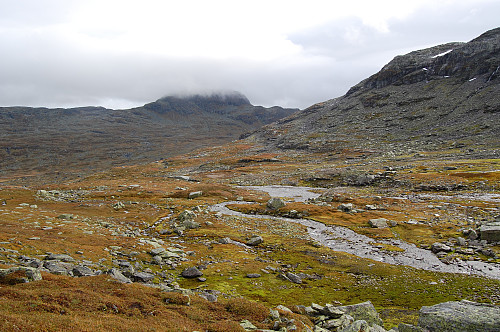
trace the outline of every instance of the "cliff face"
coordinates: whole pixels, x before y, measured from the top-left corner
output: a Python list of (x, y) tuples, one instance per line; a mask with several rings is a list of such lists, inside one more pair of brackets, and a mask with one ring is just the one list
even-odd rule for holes
[(35, 175), (42, 173), (83, 173), (103, 170), (111, 166), (126, 165), (153, 161), (205, 147), (224, 144), (238, 138), (243, 134), (291, 114), (297, 110), (278, 107), (267, 108), (251, 105), (246, 97), (237, 93), (204, 96), (166, 97), (138, 108), (123, 110), (114, 110), (97, 107), (85, 107), (69, 109), (58, 109), (15, 107), (0, 107), (0, 177)]
[(344, 149), (401, 154), (455, 147), (459, 147), (465, 152), (481, 151), (496, 154), (500, 145), (500, 35), (500, 28), (489, 31), (467, 43), (451, 43), (409, 53), (395, 58), (377, 73), (351, 88), (345, 96), (317, 104), (254, 133), (251, 139), (263, 142), (272, 148), (289, 149), (304, 149), (314, 151), (340, 151)]

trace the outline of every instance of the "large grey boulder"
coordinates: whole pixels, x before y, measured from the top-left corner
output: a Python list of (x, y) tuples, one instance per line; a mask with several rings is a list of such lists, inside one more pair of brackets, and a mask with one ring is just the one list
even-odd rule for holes
[(418, 322), (418, 326), (425, 328), (432, 332), (446, 332), (450, 331), (459, 332), (471, 332), (475, 331), (488, 332), (500, 331), (500, 307), (492, 305), (476, 303), (469, 301), (463, 300), (461, 301), (453, 301), (442, 303), (432, 306), (425, 306), (421, 308)]
[(156, 277), (153, 274), (145, 272), (134, 272), (132, 276), (133, 280), (137, 282), (146, 283), (154, 279)]
[(187, 278), (195, 278), (203, 276), (203, 273), (196, 267), (188, 267), (190, 268), (186, 268), (181, 274), (182, 277)]
[(343, 203), (338, 206), (338, 210), (345, 212), (351, 212), (353, 209), (353, 204), (351, 203)]
[(500, 242), (500, 221), (498, 222), (491, 223), (481, 226), (479, 230), (480, 232), (480, 236), (481, 240), (485, 240), (489, 242)]
[(276, 210), (281, 208), (285, 206), (285, 203), (279, 198), (274, 197), (276, 198), (271, 198), (267, 203), (267, 207), (272, 210)]
[(69, 272), (73, 270), (74, 265), (70, 263), (66, 263), (58, 261), (45, 261), (43, 265), (44, 268), (49, 272), (53, 274), (60, 275), (67, 275), (71, 274)]
[(379, 316), (379, 315), (372, 303), (369, 301), (361, 303), (352, 305), (340, 306), (336, 308), (351, 316), (356, 320), (362, 320), (366, 321), (370, 325), (376, 324), (381, 326), (383, 323)]
[(74, 276), (78, 277), (91, 276), (95, 275), (93, 271), (89, 268), (85, 266), (79, 265), (77, 266), (75, 266), (72, 270)]
[(388, 226), (387, 222), (388, 220), (384, 218), (379, 218), (375, 219), (370, 219), (369, 221), (369, 225), (373, 228), (387, 228)]
[(255, 235), (254, 234), (246, 243), (246, 245), (252, 246), (256, 246), (262, 243), (263, 243), (263, 238), (261, 236)]
[(7, 269), (0, 269), (0, 279), (8, 279), (10, 283), (23, 283), (35, 281), (42, 280), (42, 277), (39, 269), (31, 267), (12, 267)]
[(431, 247), (431, 251), (434, 253), (444, 252), (448, 252), (452, 251), (452, 248), (443, 243), (438, 242), (434, 242)]
[(193, 211), (189, 210), (184, 210), (177, 218), (180, 222), (180, 227), (184, 228), (185, 229), (195, 229), (200, 227), (200, 224), (194, 221), (196, 217), (196, 215)]

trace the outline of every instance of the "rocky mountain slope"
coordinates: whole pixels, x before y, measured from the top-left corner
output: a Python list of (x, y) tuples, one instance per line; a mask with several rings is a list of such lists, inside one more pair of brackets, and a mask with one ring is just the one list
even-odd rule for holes
[(378, 72), (350, 89), (344, 96), (317, 104), (254, 133), (251, 140), (262, 142), (273, 148), (306, 150), (320, 152), (335, 152), (356, 151), (361, 154), (382, 153), (393, 155), (406, 155), (420, 152), (455, 148), (466, 154), (499, 155), (500, 139), (500, 27), (487, 32), (467, 43), (451, 43), (437, 46), (396, 57)]
[(166, 97), (138, 108), (123, 110), (115, 110), (96, 107), (87, 107), (67, 109), (57, 109), (18, 107), (0, 107), (0, 177), (61, 173), (59, 179), (64, 178), (63, 173), (85, 173), (103, 170), (108, 167), (152, 161), (204, 147), (222, 144), (238, 138), (243, 134), (291, 114), (297, 110), (278, 107), (267, 108), (251, 105), (246, 97), (238, 93), (224, 95), (173, 97)]

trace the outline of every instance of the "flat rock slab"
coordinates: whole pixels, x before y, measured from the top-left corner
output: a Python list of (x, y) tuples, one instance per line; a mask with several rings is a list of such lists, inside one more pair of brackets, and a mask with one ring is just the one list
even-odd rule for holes
[(485, 240), (489, 242), (500, 242), (500, 222), (495, 222), (493, 223), (487, 224), (480, 227), (480, 234), (481, 240)]
[(500, 331), (500, 307), (486, 304), (482, 304), (463, 300), (459, 302), (455, 301), (446, 302), (431, 306), (425, 306), (421, 308), (418, 322), (418, 326), (422, 327), (434, 332), (443, 332), (447, 331), (462, 332), (471, 332), (475, 331), (488, 332)]
[(387, 228), (388, 226), (388, 220), (384, 218), (379, 218), (377, 219), (370, 219), (369, 221), (369, 225), (373, 228)]

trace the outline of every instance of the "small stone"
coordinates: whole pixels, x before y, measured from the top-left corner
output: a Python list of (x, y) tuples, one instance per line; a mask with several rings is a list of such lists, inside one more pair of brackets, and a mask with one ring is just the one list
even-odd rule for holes
[(250, 273), (245, 276), (248, 278), (260, 278), (261, 276), (261, 274), (255, 273)]
[(199, 277), (196, 279), (200, 282), (204, 282), (207, 281), (207, 278), (203, 277)]
[(191, 192), (188, 194), (188, 198), (191, 199), (197, 198), (202, 196), (203, 194), (203, 192), (201, 191), (197, 191), (195, 192)]
[(156, 264), (157, 265), (161, 265), (163, 264), (163, 260), (161, 256), (157, 255), (155, 256), (153, 256), (152, 263)]
[(62, 214), (56, 217), (59, 219), (62, 219), (67, 220), (74, 219), (74, 215), (72, 214)]
[(468, 233), (467, 238), (470, 240), (476, 240), (478, 237), (478, 235), (476, 231), (472, 229), (470, 229)]
[(114, 203), (112, 206), (114, 210), (119, 210), (125, 208), (125, 205), (121, 202), (116, 202), (118, 203)]

